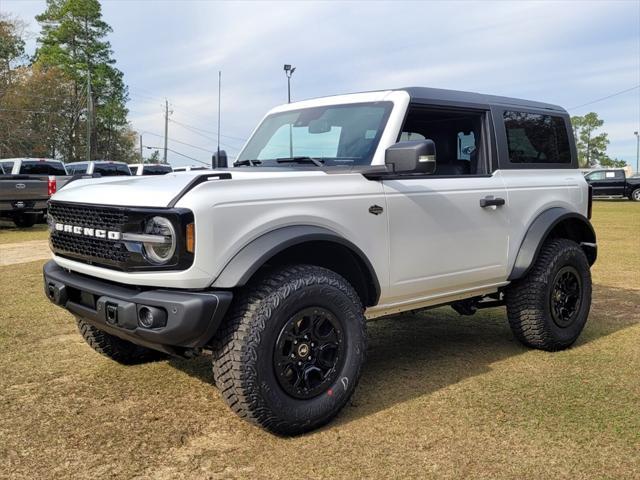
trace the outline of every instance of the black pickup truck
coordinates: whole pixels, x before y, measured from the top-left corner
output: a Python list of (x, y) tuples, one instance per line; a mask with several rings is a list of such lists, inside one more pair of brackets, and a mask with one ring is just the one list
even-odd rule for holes
[(634, 201), (640, 201), (640, 176), (630, 177), (626, 177), (624, 169), (604, 169), (592, 171), (586, 174), (585, 178), (592, 187), (594, 196), (613, 196), (626, 197)]

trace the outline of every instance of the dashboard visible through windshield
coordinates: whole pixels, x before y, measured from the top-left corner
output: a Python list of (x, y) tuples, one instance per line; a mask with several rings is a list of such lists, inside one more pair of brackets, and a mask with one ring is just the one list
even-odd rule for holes
[(291, 166), (296, 163), (319, 166), (344, 165), (369, 165), (374, 154), (392, 108), (393, 102), (371, 102), (363, 103), (314, 107), (277, 113), (267, 116), (258, 128), (236, 160), (235, 165), (260, 166)]

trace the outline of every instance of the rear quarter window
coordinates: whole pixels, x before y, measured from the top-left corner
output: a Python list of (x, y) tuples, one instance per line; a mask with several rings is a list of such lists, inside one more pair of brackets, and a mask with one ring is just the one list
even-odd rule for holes
[(509, 162), (513, 164), (560, 164), (569, 165), (572, 161), (570, 145), (566, 125), (563, 117), (551, 115), (507, 110), (503, 114), (507, 143)]

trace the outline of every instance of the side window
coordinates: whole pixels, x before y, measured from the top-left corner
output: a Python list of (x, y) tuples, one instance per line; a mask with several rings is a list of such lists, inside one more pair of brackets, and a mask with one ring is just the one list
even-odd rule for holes
[(605, 173), (605, 178), (608, 179), (613, 179), (617, 177), (616, 172), (610, 171)]
[(131, 166), (129, 168), (132, 176), (133, 175), (137, 175), (138, 168), (141, 168), (138, 166)]
[(624, 179), (624, 172), (620, 170), (616, 170), (615, 172), (614, 170), (615, 178), (618, 179)]
[(605, 172), (601, 171), (597, 171), (591, 173), (587, 175), (588, 180), (594, 181), (603, 180), (605, 177)]
[(524, 164), (530, 163), (537, 164), (543, 163), (560, 164), (571, 164), (571, 155), (568, 137), (563, 117), (514, 111), (504, 111), (504, 122), (506, 131), (509, 159), (511, 163)]
[(478, 111), (469, 111), (462, 109), (445, 109), (416, 105), (410, 107), (402, 130), (397, 141), (433, 140), (436, 147), (436, 169), (433, 176), (448, 176), (479, 175), (489, 173), (490, 169), (488, 165), (488, 149), (484, 147), (484, 121), (486, 113)]

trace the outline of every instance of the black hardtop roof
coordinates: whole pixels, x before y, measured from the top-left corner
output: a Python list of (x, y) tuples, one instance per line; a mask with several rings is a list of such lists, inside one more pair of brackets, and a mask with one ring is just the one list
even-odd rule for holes
[(566, 113), (565, 109), (557, 105), (515, 98), (482, 94), (478, 93), (425, 87), (406, 87), (395, 90), (406, 91), (410, 96), (412, 101), (416, 101), (422, 103), (437, 102), (485, 106), (510, 106), (535, 109), (549, 110)]

